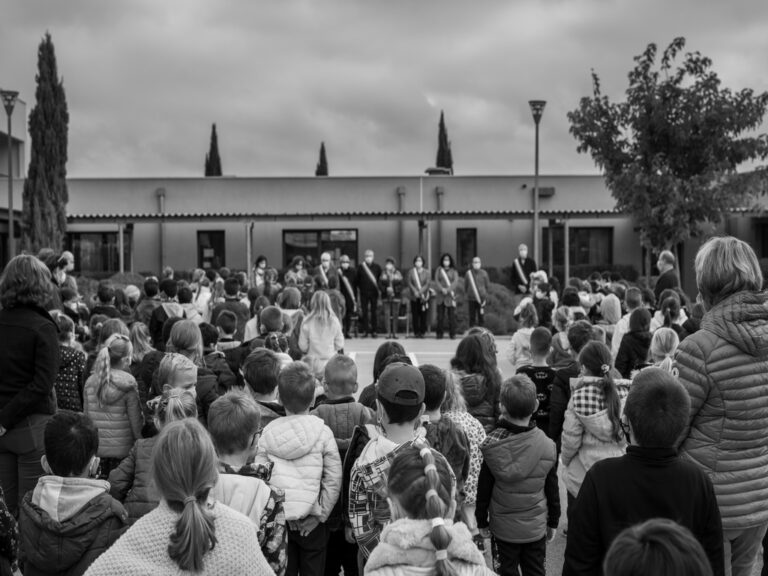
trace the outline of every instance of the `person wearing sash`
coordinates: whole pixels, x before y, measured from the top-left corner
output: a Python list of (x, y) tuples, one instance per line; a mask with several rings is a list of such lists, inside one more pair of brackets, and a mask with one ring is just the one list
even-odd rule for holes
[(263, 255), (259, 255), (256, 259), (254, 264), (253, 273), (253, 288), (261, 288), (264, 284), (265, 278), (265, 274), (268, 267), (268, 261), (267, 257)]
[(360, 297), (360, 317), (362, 337), (377, 337), (377, 307), (380, 294), (378, 286), (378, 282), (381, 275), (381, 268), (378, 264), (374, 262), (374, 252), (371, 250), (366, 250), (364, 254), (364, 259), (357, 269), (357, 277), (356, 281)]
[(395, 259), (389, 256), (385, 261), (385, 267), (380, 277), (379, 282), (380, 290), (383, 298), (386, 303), (385, 312), (385, 324), (389, 332), (387, 339), (397, 339), (397, 320), (399, 313), (400, 297), (403, 278), (401, 272), (395, 268)]
[(481, 257), (475, 256), (472, 261), (472, 268), (466, 271), (464, 287), (467, 299), (469, 323), (469, 327), (483, 326), (484, 314), (484, 309), (487, 300), (489, 285), (489, 278), (487, 272), (481, 268)]
[(450, 254), (446, 253), (441, 256), (440, 262), (440, 266), (435, 270), (434, 279), (437, 295), (436, 299), (437, 303), (437, 339), (441, 339), (444, 332), (445, 318), (447, 315), (449, 335), (451, 339), (455, 339), (455, 311), (457, 303), (456, 298), (456, 292), (459, 282), (459, 275), (455, 269), (453, 259)]
[(520, 256), (513, 261), (512, 280), (515, 289), (514, 291), (517, 296), (517, 301), (521, 300), (523, 296), (530, 293), (530, 281), (531, 275), (537, 271), (537, 265), (532, 259), (528, 258), (528, 248), (526, 244), (520, 244), (518, 250)]
[(358, 313), (357, 299), (355, 295), (356, 291), (356, 271), (351, 266), (349, 255), (342, 254), (339, 261), (340, 265), (340, 270), (338, 274), (339, 284), (339, 289), (344, 297), (345, 301), (345, 312), (342, 323), (344, 337), (347, 339), (351, 338), (350, 329), (352, 320)]
[(323, 290), (328, 290), (333, 287), (332, 284), (336, 284), (330, 279), (338, 274), (331, 262), (331, 255), (328, 251), (321, 254), (320, 260), (321, 260), (319, 267), (318, 265), (314, 272), (315, 283), (316, 289)]
[(422, 256), (418, 255), (413, 259), (413, 268), (408, 272), (407, 282), (411, 297), (411, 310), (413, 322), (413, 329), (416, 338), (424, 338), (428, 329), (427, 322), (428, 312), (430, 301), (430, 276), (428, 271), (424, 267), (424, 260)]

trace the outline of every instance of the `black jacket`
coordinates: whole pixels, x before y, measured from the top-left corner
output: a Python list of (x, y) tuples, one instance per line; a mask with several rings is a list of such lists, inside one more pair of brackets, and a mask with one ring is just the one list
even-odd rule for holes
[(26, 417), (33, 414), (54, 414), (56, 410), (54, 384), (59, 368), (59, 353), (58, 330), (50, 315), (43, 308), (32, 306), (18, 306), (0, 311), (0, 339), (3, 343), (0, 349), (0, 425), (7, 429), (11, 429)]
[(574, 359), (569, 365), (557, 370), (553, 381), (549, 406), (549, 429), (548, 436), (555, 441), (558, 455), (561, 449), (561, 437), (563, 428), (565, 412), (571, 395), (570, 384), (570, 379), (579, 377), (580, 367)]
[(672, 269), (667, 271), (659, 276), (654, 287), (654, 293), (656, 300), (656, 306), (660, 308), (662, 303), (659, 300), (661, 294), (664, 290), (680, 287), (680, 281), (674, 269)]
[(647, 366), (647, 361), (648, 353), (651, 341), (651, 336), (650, 332), (628, 332), (622, 338), (615, 362), (615, 367), (624, 379), (629, 379), (633, 370), (640, 369)]
[(715, 576), (724, 575), (723, 535), (720, 514), (711, 480), (698, 466), (679, 457), (673, 448), (644, 448), (630, 445), (625, 456), (599, 461), (588, 471), (570, 515), (563, 576), (602, 574), (603, 559), (614, 538), (625, 528), (652, 518), (669, 518), (688, 528), (702, 545), (710, 561)]

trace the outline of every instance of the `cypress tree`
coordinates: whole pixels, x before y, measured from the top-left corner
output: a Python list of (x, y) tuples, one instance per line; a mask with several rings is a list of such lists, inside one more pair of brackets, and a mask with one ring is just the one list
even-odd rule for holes
[(26, 250), (36, 254), (42, 248), (50, 248), (57, 252), (62, 250), (66, 232), (66, 206), (68, 199), (66, 172), (69, 115), (63, 82), (58, 76), (55, 52), (50, 33), (46, 33), (38, 48), (38, 72), (36, 76), (36, 103), (29, 116), (29, 131), (31, 142), (30, 162), (23, 192), (23, 245)]
[(215, 122), (212, 127), (209, 152), (206, 156), (205, 161), (205, 177), (218, 176), (222, 175), (221, 161), (219, 153), (216, 127)]
[(315, 176), (328, 176), (328, 166), (325, 147), (322, 141), (319, 154), (319, 160), (316, 167)]
[(450, 174), (453, 174), (453, 161), (451, 147), (451, 143), (448, 138), (444, 117), (444, 113), (442, 110), (441, 112), (439, 124), (438, 143), (438, 148), (436, 162), (436, 167), (440, 168), (444, 168), (450, 171)]

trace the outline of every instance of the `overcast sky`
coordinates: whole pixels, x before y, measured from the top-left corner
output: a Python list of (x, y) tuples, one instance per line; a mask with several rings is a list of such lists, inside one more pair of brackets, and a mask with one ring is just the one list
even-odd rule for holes
[(486, 0), (477, 2), (440, 0), (284, 0), (271, 2), (239, 0), (50, 0), (0, 0), (0, 87), (19, 90), (30, 111), (34, 103), (37, 45), (47, 29), (52, 35), (70, 109), (69, 176), (202, 176), (212, 122), (217, 123), (224, 174), (243, 176), (313, 175), (321, 140), (326, 144), (331, 175), (416, 175), (435, 162), (439, 113), (444, 109), (457, 174), (520, 174), (533, 172), (534, 128), (527, 102), (537, 97), (548, 101), (541, 127), (541, 170), (543, 174), (596, 173), (590, 157), (577, 154), (565, 114), (590, 92), (590, 68), (597, 70), (609, 95), (621, 96), (633, 58), (651, 41), (663, 48), (676, 36), (686, 36), (688, 49), (709, 55), (725, 86), (768, 91), (768, 2), (762, 0), (727, 2), (720, 0)]

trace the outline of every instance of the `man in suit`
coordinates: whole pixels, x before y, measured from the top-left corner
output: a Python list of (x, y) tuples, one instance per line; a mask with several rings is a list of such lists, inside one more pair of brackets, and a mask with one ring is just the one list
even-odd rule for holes
[(361, 329), (364, 338), (370, 336), (375, 338), (377, 335), (377, 306), (380, 293), (378, 284), (382, 271), (380, 265), (374, 262), (374, 252), (371, 250), (366, 250), (364, 254), (364, 259), (357, 269), (356, 283), (360, 294), (360, 299), (361, 309), (360, 313)]
[(673, 289), (680, 286), (680, 281), (675, 269), (676, 260), (674, 254), (670, 251), (666, 250), (661, 252), (658, 259), (657, 264), (660, 274), (655, 284), (654, 291), (657, 306), (661, 305), (659, 299), (662, 292), (667, 289)]
[(520, 256), (513, 261), (512, 282), (515, 289), (515, 294), (518, 295), (518, 301), (526, 294), (530, 292), (530, 276), (537, 271), (537, 265), (532, 259), (528, 258), (528, 248), (526, 244), (520, 244), (518, 250)]

